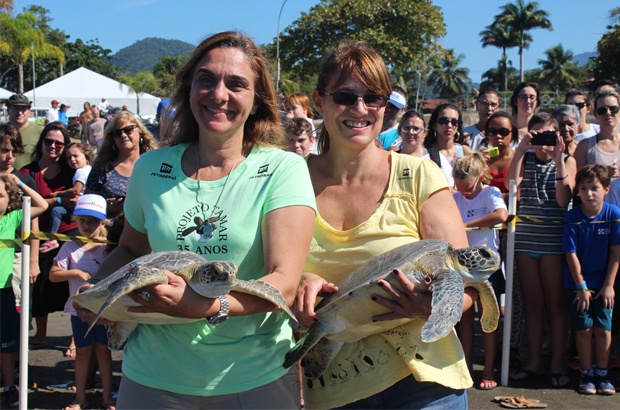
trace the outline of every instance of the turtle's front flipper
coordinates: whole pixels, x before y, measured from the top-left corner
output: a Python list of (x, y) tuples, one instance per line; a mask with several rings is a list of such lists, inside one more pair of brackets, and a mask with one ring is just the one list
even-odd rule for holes
[(111, 350), (120, 350), (130, 335), (135, 329), (139, 323), (123, 322), (116, 322), (115, 324), (108, 326), (107, 332), (108, 340), (108, 345)]
[(163, 283), (168, 283), (168, 278), (163, 270), (155, 268), (149, 268), (142, 266), (134, 266), (119, 282), (113, 282), (117, 285), (113, 288), (110, 286), (111, 293), (102, 305), (92, 323), (86, 333), (87, 334), (92, 329), (96, 322), (102, 315), (105, 310), (122, 296), (126, 295), (135, 290), (152, 284)]
[(237, 280), (231, 290), (243, 293), (251, 294), (272, 302), (275, 305), (290, 316), (293, 321), (298, 322), (294, 314), (288, 306), (284, 298), (279, 290), (271, 285), (269, 283), (257, 280), (250, 280), (246, 281), (242, 280)]
[(301, 365), (303, 368), (303, 372), (306, 377), (313, 379), (320, 377), (325, 371), (341, 349), (344, 343), (342, 342), (329, 340), (323, 337), (316, 345), (309, 350), (301, 360)]
[(462, 312), (464, 296), (463, 291), (463, 282), (459, 274), (451, 270), (444, 270), (435, 273), (431, 309), (431, 314), (426, 323), (422, 328), (421, 336), (423, 342), (428, 343), (433, 342), (448, 335), (453, 328), (460, 319)]
[(480, 322), (482, 329), (485, 333), (489, 333), (495, 331), (497, 328), (500, 316), (500, 311), (494, 291), (491, 285), (487, 280), (482, 282), (466, 282), (465, 286), (473, 287), (475, 289), (479, 292), (480, 300), (482, 304), (482, 315)]

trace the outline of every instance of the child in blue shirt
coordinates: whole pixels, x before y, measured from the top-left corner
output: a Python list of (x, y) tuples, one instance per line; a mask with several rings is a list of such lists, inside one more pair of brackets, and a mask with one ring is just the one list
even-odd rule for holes
[[(580, 393), (610, 395), (615, 393), (615, 388), (610, 382), (607, 374), (611, 345), (611, 319), (614, 300), (614, 283), (620, 262), (620, 208), (603, 201), (609, 190), (610, 178), (605, 167), (594, 164), (590, 164), (577, 171), (576, 184), (582, 203), (569, 211), (564, 220), (563, 240), (562, 249), (566, 255), (567, 263), (564, 268), (563, 277), (572, 325), (576, 331), (576, 343), (581, 369)], [(596, 368), (592, 369), (592, 343), (593, 339), (596, 356)]]

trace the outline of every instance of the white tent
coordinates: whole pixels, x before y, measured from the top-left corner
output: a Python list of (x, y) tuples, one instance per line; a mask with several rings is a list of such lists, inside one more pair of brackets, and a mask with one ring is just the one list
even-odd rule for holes
[[(137, 105), (136, 94), (130, 91), (126, 85), (82, 67), (65, 75), (36, 88), (34, 94), (32, 89), (24, 94), (33, 102), (33, 106), (44, 107), (50, 107), (51, 100), (57, 100), (62, 104), (68, 104), (73, 107), (68, 111), (70, 116), (78, 115), (83, 109), (84, 102), (98, 105), (102, 98), (106, 98), (108, 103), (114, 107), (121, 107), (126, 104), (130, 112), (137, 113)], [(140, 115), (155, 115), (160, 98), (145, 93), (140, 96)]]
[(0, 99), (8, 99), (13, 93), (7, 90), (0, 87)]

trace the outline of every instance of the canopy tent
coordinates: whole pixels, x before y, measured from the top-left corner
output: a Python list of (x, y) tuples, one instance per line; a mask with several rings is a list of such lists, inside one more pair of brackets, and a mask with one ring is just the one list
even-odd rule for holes
[[(130, 112), (137, 113), (137, 103), (136, 94), (130, 91), (128, 86), (85, 68), (82, 67), (25, 93), (28, 98), (33, 102), (33, 106), (50, 107), (51, 100), (57, 100), (62, 104), (68, 104), (72, 106), (69, 115), (76, 115), (82, 111), (84, 102), (98, 105), (102, 98), (106, 98), (108, 103), (114, 107), (121, 107), (125, 104)], [(160, 98), (144, 92), (140, 97), (140, 115), (155, 115)]]
[(7, 90), (0, 87), (0, 99), (8, 99), (13, 93)]

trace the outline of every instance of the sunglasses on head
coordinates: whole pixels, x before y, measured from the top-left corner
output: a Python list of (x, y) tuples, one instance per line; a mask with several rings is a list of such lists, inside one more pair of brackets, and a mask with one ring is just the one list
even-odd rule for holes
[(125, 133), (125, 135), (130, 135), (135, 128), (137, 128), (137, 125), (129, 125), (122, 128), (112, 131), (112, 134), (114, 138), (121, 138), (123, 133)]
[(44, 138), (43, 142), (44, 142), (46, 146), (51, 147), (55, 144), (56, 148), (63, 148), (65, 145), (65, 143), (49, 138)]
[(572, 103), (568, 105), (573, 105), (577, 107), (580, 110), (587, 106), (587, 103), (585, 102), (575, 102), (577, 103)]
[(620, 107), (618, 105), (615, 105), (611, 106), (604, 106), (598, 107), (595, 112), (599, 115), (604, 115), (609, 111), (612, 115), (616, 115), (620, 111)]
[(350, 106), (356, 104), (359, 98), (363, 99), (364, 103), (367, 107), (378, 108), (384, 107), (387, 103), (389, 98), (388, 96), (383, 96), (375, 94), (358, 95), (354, 93), (346, 91), (337, 91), (332, 93), (325, 90), (321, 90), (322, 92), (331, 96), (335, 104), (346, 106)]
[(450, 124), (454, 127), (458, 127), (461, 123), (462, 122), (458, 119), (454, 118), (450, 119), (446, 117), (442, 117), (437, 120), (437, 124), (444, 125)]
[(505, 137), (511, 134), (513, 132), (509, 129), (505, 128), (501, 127), (503, 128), (489, 128), (487, 131), (488, 135), (491, 136), (499, 135), (503, 137)]

